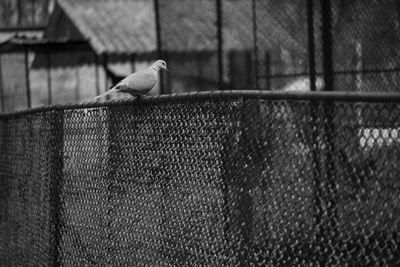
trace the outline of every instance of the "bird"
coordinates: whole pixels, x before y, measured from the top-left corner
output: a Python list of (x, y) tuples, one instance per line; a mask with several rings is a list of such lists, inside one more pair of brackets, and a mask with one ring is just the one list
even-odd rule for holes
[(114, 92), (118, 92), (127, 93), (133, 96), (143, 95), (151, 91), (158, 81), (158, 72), (163, 69), (168, 71), (166, 62), (163, 60), (157, 60), (149, 67), (143, 70), (135, 72), (126, 77), (109, 90), (95, 97), (93, 100), (106, 96)]

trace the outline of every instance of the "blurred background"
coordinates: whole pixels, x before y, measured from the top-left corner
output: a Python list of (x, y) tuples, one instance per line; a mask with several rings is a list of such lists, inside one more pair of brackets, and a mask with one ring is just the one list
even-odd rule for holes
[(150, 93), (161, 94), (193, 91), (249, 89), (299, 91), (321, 90), (332, 91), (398, 91), (399, 78), (400, 2), (393, 0), (178, 0), (1, 0), (0, 8), (0, 111), (9, 112), (43, 105), (86, 101), (103, 92), (129, 73), (145, 68), (157, 58), (166, 59), (170, 72), (162, 73), (162, 82)]

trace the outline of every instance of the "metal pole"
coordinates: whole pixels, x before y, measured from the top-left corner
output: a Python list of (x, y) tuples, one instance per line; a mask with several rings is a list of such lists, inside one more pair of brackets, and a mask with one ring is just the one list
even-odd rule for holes
[(29, 56), (28, 45), (25, 45), (24, 47), (25, 65), (25, 70), (26, 88), (27, 102), (28, 108), (31, 108), (31, 93), (30, 89), (29, 72)]
[(258, 46), (257, 29), (257, 25), (256, 6), (256, 0), (252, 0), (252, 8), (253, 28), (253, 49), (254, 53), (255, 71), (255, 89), (260, 89), (259, 79), (258, 60)]
[(267, 90), (271, 90), (271, 80), (270, 76), (271, 74), (271, 70), (270, 55), (268, 51), (265, 51), (265, 65), (266, 83), (266, 88)]
[[(320, 154), (318, 141), (319, 132), (318, 121), (319, 105), (315, 102), (311, 102), (311, 108), (310, 112), (312, 123), (312, 140), (311, 145), (313, 168), (313, 172), (314, 184), (315, 188), (314, 199), (315, 225), (317, 229), (317, 234), (320, 238), (322, 230), (320, 226), (322, 221), (323, 212), (321, 200), (322, 189), (321, 186), (321, 177)], [(316, 91), (316, 82), (315, 59), (314, 27), (314, 23), (313, 0), (307, 0), (307, 23), (308, 45), (308, 55), (309, 71), (310, 89), (312, 92)]]
[(103, 55), (103, 65), (105, 76), (105, 87), (104, 91), (107, 91), (109, 89), (108, 86), (109, 82), (108, 82), (110, 77), (109, 76), (106, 67), (107, 69), (108, 61), (108, 56), (105, 52)]
[(52, 104), (52, 98), (51, 81), (51, 56), (50, 52), (46, 54), (46, 58), (47, 76), (48, 94), (48, 103), (49, 105)]
[[(324, 163), (326, 175), (326, 180), (327, 182), (325, 186), (327, 192), (329, 193), (323, 196), (327, 207), (326, 214), (327, 221), (322, 223), (326, 228), (323, 232), (328, 233), (329, 231), (332, 239), (333, 248), (337, 248), (337, 231), (338, 233), (337, 224), (337, 198), (336, 177), (335, 162), (333, 154), (335, 150), (334, 137), (335, 139), (335, 126), (333, 121), (335, 114), (335, 107), (334, 103), (325, 102), (324, 107), (323, 114), (325, 122), (323, 126), (323, 136), (326, 141), (325, 163)], [(332, 19), (331, 0), (321, 0), (322, 35), (323, 61), (323, 72), (325, 84), (324, 91), (334, 91), (333, 70), (332, 47), (333, 38), (332, 37)], [(331, 264), (335, 264), (332, 261)]]
[(307, 0), (307, 13), (308, 45), (308, 56), (309, 68), (310, 90), (312, 91), (316, 91), (316, 80), (315, 59), (315, 54), (314, 33), (314, 19), (313, 4), (313, 0)]
[(36, 0), (32, 0), (31, 7), (31, 24), (33, 25), (37, 25), (37, 22), (35, 20), (35, 13), (37, 6), (37, 2)]
[(204, 74), (202, 60), (202, 54), (203, 56), (205, 55), (200, 52), (199, 52), (195, 54), (196, 60), (197, 70), (198, 88), (199, 91), (203, 91), (204, 85)]
[(22, 26), (22, 14), (21, 14), (22, 12), (20, 0), (17, 0), (17, 24), (18, 26)]
[(332, 23), (331, 4), (331, 0), (321, 0), (322, 25), (321, 27), (322, 35), (323, 71), (325, 86), (324, 91), (334, 91), (333, 78), (333, 69), (332, 48), (332, 44), (333, 40), (332, 35)]
[(100, 89), (99, 72), (99, 58), (97, 53), (95, 52), (94, 51), (95, 67), (94, 65), (95, 69), (95, 85), (96, 95), (99, 95), (100, 93)]
[[(166, 86), (164, 87), (169, 89), (169, 91), (167, 92), (171, 93), (172, 84), (171, 81), (171, 73), (172, 72), (168, 71), (163, 73), (165, 74), (164, 78), (165, 76), (165, 84)], [(169, 61), (169, 54), (168, 52), (164, 52), (164, 57), (167, 62)]]
[[(163, 57), (162, 49), (161, 30), (160, 21), (160, 17), (159, 10), (160, 12), (159, 2), (158, 0), (154, 0), (154, 4), (155, 22), (156, 28), (157, 56), (158, 59), (162, 59)], [(160, 78), (159, 87), (160, 85), (160, 94), (162, 94), (167, 93), (164, 87), (163, 82), (163, 73), (161, 72), (159, 72)]]
[(61, 197), (63, 186), (63, 168), (64, 164), (63, 157), (63, 148), (64, 130), (63, 126), (64, 122), (63, 112), (59, 110), (59, 111), (50, 113), (46, 119), (51, 121), (51, 138), (48, 140), (49, 150), (47, 151), (50, 156), (49, 168), (50, 174), (50, 216), (51, 221), (49, 225), (50, 243), (49, 249), (50, 263), (51, 266), (60, 266), (61, 264), (60, 253), (61, 249), (60, 247), (62, 239), (62, 231), (63, 223), (62, 216), (63, 212), (62, 195)]
[(133, 52), (130, 56), (130, 60), (131, 70), (132, 73), (135, 72), (135, 61), (136, 63), (135, 55)]
[(2, 59), (2, 55), (0, 52), (0, 96), (1, 106), (1, 110), (4, 114), (5, 110), (5, 109), (4, 92), (3, 76), (2, 67), (2, 62), (1, 57)]
[(41, 2), (41, 11), (43, 15), (40, 19), (39, 22), (40, 20), (39, 24), (42, 24), (47, 21), (48, 18), (49, 0), (45, 0)]
[(217, 23), (217, 39), (218, 67), (218, 84), (219, 90), (223, 90), (223, 72), (224, 74), (223, 65), (223, 47), (222, 26), (222, 4), (221, 0), (216, 0)]

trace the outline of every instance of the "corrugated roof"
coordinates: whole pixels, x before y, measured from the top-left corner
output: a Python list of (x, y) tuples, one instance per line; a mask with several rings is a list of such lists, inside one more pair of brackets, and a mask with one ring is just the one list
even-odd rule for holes
[[(160, 1), (161, 33), (163, 49), (170, 50), (174, 49), (178, 51), (183, 51), (187, 50), (191, 51), (216, 50), (217, 44), (217, 23), (216, 6), (214, 0), (195, 0), (191, 1), (173, 0)], [(253, 17), (251, 1), (232, 1), (226, 0), (222, 2), (222, 9), (223, 43), (224, 49), (231, 50), (236, 50), (253, 49)], [(295, 47), (303, 52), (306, 50), (302, 40), (297, 40), (292, 32), (298, 33), (280, 20), (284, 20), (281, 16), (279, 23), (275, 17), (270, 14), (271, 10), (266, 7), (262, 7), (257, 10), (257, 21), (258, 45), (264, 48), (269, 48), (282, 46), (290, 48)]]
[[(58, 0), (60, 7), (83, 36), (88, 39), (91, 45), (97, 53), (121, 54), (128, 53), (151, 53), (156, 51), (155, 19), (153, 1), (147, 0)], [(163, 50), (178, 52), (203, 51), (215, 51), (217, 46), (216, 31), (216, 25), (215, 2), (208, 0), (195, 0), (187, 2), (172, 0), (164, 0), (159, 2), (161, 7), (161, 32)], [(223, 16), (223, 36), (225, 49), (251, 49), (253, 36), (252, 28), (251, 9), (238, 6), (237, 1), (224, 1), (223, 11), (230, 15)], [(271, 16), (264, 10), (265, 14), (261, 13), (257, 15), (263, 17), (261, 25), (258, 25), (258, 31), (268, 36), (261, 45), (268, 47), (280, 45), (291, 47), (303, 48), (290, 33)]]
[(144, 53), (156, 50), (154, 16), (152, 1), (113, 0), (58, 0), (60, 6), (82, 34), (86, 38), (87, 38), (94, 49), (100, 54), (104, 52), (111, 53)]

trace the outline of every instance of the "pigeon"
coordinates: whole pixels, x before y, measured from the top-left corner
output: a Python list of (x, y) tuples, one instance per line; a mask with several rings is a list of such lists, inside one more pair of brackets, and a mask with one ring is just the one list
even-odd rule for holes
[(162, 69), (168, 70), (166, 62), (162, 60), (157, 60), (149, 67), (141, 71), (136, 72), (131, 74), (123, 79), (117, 84), (109, 90), (95, 97), (94, 100), (101, 98), (110, 94), (114, 92), (118, 92), (127, 93), (133, 96), (143, 95), (147, 93), (152, 90), (152, 89), (156, 84), (158, 80), (158, 72)]

